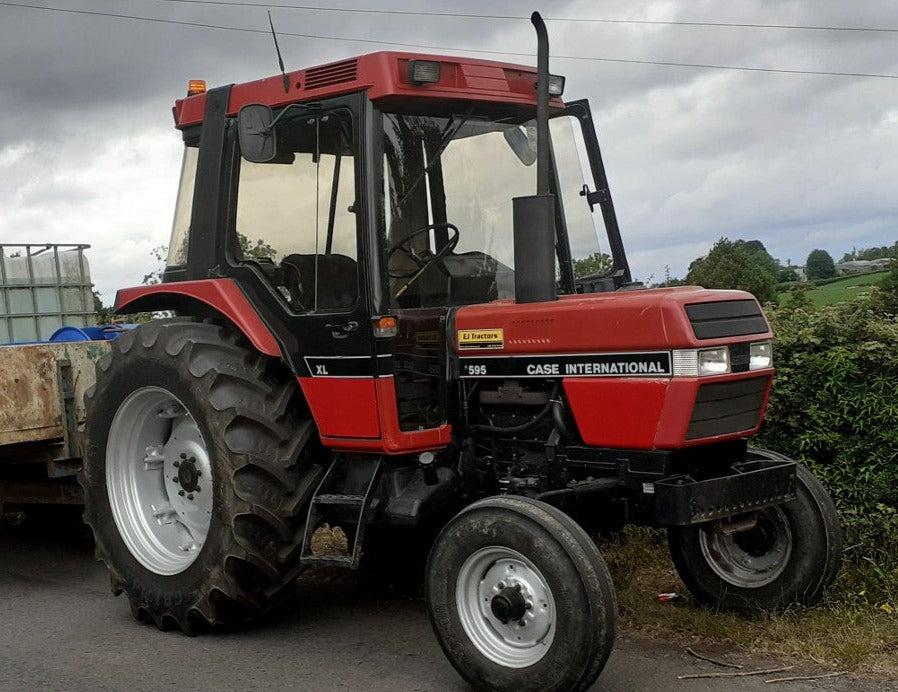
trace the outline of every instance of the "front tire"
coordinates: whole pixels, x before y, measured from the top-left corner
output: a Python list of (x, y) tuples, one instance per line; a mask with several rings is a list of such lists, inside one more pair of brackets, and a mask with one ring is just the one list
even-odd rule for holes
[(426, 594), (431, 621), (442, 649), (459, 674), (479, 690), (529, 692), (577, 691), (587, 689), (601, 672), (613, 646), (616, 624), (616, 607), (611, 577), (596, 547), (582, 529), (564, 513), (544, 503), (524, 497), (503, 496), (488, 498), (470, 505), (448, 523), (435, 542), (427, 566)]
[[(668, 532), (668, 542), (674, 565), (687, 587), (700, 602), (720, 608), (743, 611), (775, 609), (794, 604), (812, 605), (820, 600), (826, 588), (832, 584), (841, 564), (842, 544), (840, 527), (834, 504), (826, 490), (804, 465), (797, 466), (796, 498), (787, 503), (758, 511), (755, 527), (733, 532), (721, 531), (721, 525), (671, 528)], [(748, 457), (775, 460), (787, 460), (784, 456), (768, 450), (750, 449)]]
[(211, 627), (240, 625), (259, 617), (292, 580), (298, 566), (306, 507), (322, 470), (309, 456), (315, 430), (310, 419), (302, 417), (295, 380), (279, 371), (278, 365), (244, 346), (237, 336), (213, 324), (159, 319), (123, 334), (113, 342), (111, 354), (99, 361), (97, 387), (86, 394), (85, 461), (81, 479), (85, 492), (85, 519), (94, 532), (97, 556), (107, 564), (114, 594), (127, 593), (133, 615), (162, 629), (178, 628), (189, 634)]

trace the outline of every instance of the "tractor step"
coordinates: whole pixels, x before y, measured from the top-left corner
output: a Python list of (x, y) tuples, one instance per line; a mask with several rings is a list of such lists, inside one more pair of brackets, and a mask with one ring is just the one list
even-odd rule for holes
[(366, 497), (362, 495), (328, 494), (323, 494), (315, 497), (314, 500), (318, 505), (330, 505), (346, 507), (360, 507), (364, 505)]
[[(301, 565), (319, 565), (340, 566), (357, 569), (361, 556), (361, 549), (366, 525), (370, 515), (377, 505), (373, 497), (381, 472), (381, 460), (350, 460), (339, 455), (329, 467), (310, 501), (300, 561)], [(355, 529), (347, 555), (315, 555), (312, 551), (312, 537), (315, 531), (327, 522), (332, 525), (355, 524)], [(351, 489), (356, 492), (339, 492)]]
[(307, 555), (302, 558), (302, 564), (307, 565), (334, 566), (354, 568), (352, 564), (353, 560), (352, 556), (348, 555), (340, 555), (336, 556), (330, 555), (324, 555), (320, 556), (314, 555)]

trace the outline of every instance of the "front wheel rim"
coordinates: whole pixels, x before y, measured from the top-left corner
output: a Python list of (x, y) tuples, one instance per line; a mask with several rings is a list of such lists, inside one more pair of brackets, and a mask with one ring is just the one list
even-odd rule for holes
[(493, 662), (508, 668), (522, 668), (535, 664), (546, 655), (554, 639), (556, 628), (556, 610), (554, 598), (546, 580), (538, 568), (522, 554), (510, 548), (499, 546), (481, 548), (466, 559), (459, 571), (456, 589), (456, 603), (462, 627), (472, 643), (480, 653)]
[(747, 589), (764, 587), (776, 581), (783, 573), (789, 563), (793, 546), (792, 532), (786, 516), (779, 507), (772, 507), (758, 512), (756, 527), (747, 530), (732, 533), (711, 529), (699, 529), (699, 541), (702, 553), (707, 563), (718, 576), (731, 585)]
[(143, 387), (132, 392), (120, 405), (110, 426), (106, 450), (106, 486), (112, 514), (121, 537), (133, 557), (151, 572), (165, 576), (181, 573), (195, 561), (205, 542), (210, 528), (213, 502), (213, 479), (211, 462), (205, 442), (196, 422), (184, 404), (172, 393), (162, 387)]

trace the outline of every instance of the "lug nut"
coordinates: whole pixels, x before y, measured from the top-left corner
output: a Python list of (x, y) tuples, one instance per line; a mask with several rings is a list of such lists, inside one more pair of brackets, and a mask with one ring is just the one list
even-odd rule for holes
[(522, 627), (523, 627), (527, 624), (526, 623), (523, 619), (518, 621), (518, 625)]
[(501, 581), (496, 584), (497, 588), (501, 590), (505, 588), (506, 586), (505, 582)]
[(185, 491), (183, 489), (178, 491), (178, 495), (183, 497), (185, 495)]
[(186, 459), (186, 453), (183, 452), (179, 455), (181, 459)]
[(177, 468), (180, 466), (180, 462), (178, 461), (174, 461), (173, 464), (174, 467)]
[(194, 495), (192, 493), (187, 495), (187, 499), (191, 501), (194, 499)]

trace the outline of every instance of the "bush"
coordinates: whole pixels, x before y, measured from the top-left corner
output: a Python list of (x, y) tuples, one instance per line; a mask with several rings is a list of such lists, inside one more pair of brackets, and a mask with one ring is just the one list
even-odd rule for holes
[(859, 569), (851, 570), (854, 592), (885, 600), (898, 592), (898, 347), (898, 318), (880, 309), (877, 292), (873, 296), (813, 310), (799, 300), (768, 312), (776, 335), (774, 351), (777, 374), (760, 443), (806, 462), (832, 493), (840, 512), (847, 546), (852, 546), (845, 557)]
[(730, 241), (726, 238), (721, 238), (713, 247), (707, 256), (693, 261), (690, 265), (686, 280), (688, 285), (698, 285), (711, 289), (740, 289), (750, 292), (762, 303), (776, 300), (777, 292), (778, 269), (776, 262), (767, 252), (759, 241)]

